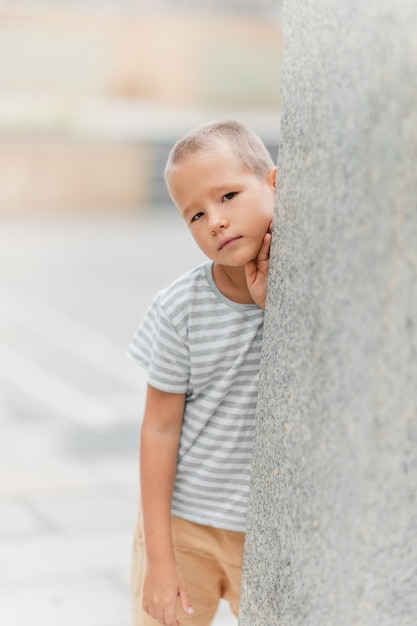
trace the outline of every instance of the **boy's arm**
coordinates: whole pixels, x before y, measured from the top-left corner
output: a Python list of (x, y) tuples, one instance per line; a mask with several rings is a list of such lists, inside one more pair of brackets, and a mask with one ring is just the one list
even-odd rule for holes
[(245, 265), (245, 272), (247, 285), (250, 293), (255, 303), (263, 309), (265, 309), (267, 285), (267, 281), (269, 266), (269, 254), (271, 239), (272, 221), (264, 237), (262, 245), (256, 258)]
[(141, 434), (141, 490), (147, 563), (143, 594), (143, 608), (155, 619), (167, 626), (177, 626), (176, 613), (176, 604), (179, 597), (182, 608), (189, 614), (192, 610), (183, 578), (176, 564), (172, 542), (171, 527), (171, 502), (176, 471), (178, 450), (185, 403), (185, 394), (166, 393), (148, 385), (146, 404)]

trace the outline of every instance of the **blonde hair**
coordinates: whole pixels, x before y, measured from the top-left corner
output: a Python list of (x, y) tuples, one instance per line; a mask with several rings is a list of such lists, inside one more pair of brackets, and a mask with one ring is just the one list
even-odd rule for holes
[(231, 120), (217, 121), (201, 125), (189, 132), (174, 144), (167, 161), (164, 173), (165, 181), (172, 169), (183, 161), (189, 156), (220, 142), (227, 144), (243, 166), (259, 178), (263, 179), (274, 167), (272, 158), (259, 136), (239, 122)]

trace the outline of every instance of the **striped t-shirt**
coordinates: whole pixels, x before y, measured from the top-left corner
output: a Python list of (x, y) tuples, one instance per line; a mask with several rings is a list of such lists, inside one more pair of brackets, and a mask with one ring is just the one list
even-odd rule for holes
[(250, 470), (263, 324), (263, 311), (255, 304), (241, 304), (231, 301), (218, 290), (212, 275), (211, 260), (188, 272), (158, 294), (151, 304), (129, 347), (129, 354), (147, 369), (149, 384), (162, 391), (187, 394), (181, 435), (171, 514), (194, 522), (232, 530), (244, 531), (249, 491)]

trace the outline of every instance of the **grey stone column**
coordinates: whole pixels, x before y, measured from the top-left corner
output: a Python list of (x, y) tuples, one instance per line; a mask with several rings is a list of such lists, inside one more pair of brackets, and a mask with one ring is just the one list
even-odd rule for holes
[(242, 592), (240, 626), (417, 626), (417, 2), (413, 0), (288, 0), (284, 10), (285, 45), (282, 86), (283, 110), (278, 165), (279, 177), (261, 371)]

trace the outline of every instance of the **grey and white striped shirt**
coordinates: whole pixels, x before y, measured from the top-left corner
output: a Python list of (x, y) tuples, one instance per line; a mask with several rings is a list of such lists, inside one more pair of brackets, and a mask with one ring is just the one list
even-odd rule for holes
[(173, 515), (199, 523), (232, 530), (244, 531), (249, 491), (250, 471), (263, 325), (263, 310), (254, 304), (239, 304), (228, 299), (219, 291), (213, 279), (211, 260), (186, 273), (155, 297), (129, 347), (129, 354), (147, 369), (149, 384), (163, 391), (187, 394), (178, 458), (172, 508)]

